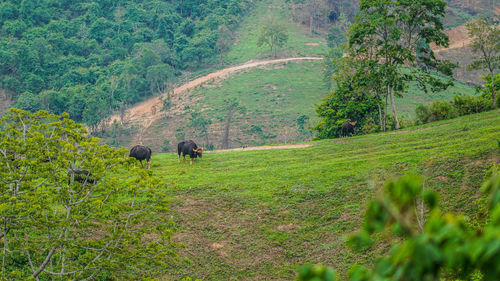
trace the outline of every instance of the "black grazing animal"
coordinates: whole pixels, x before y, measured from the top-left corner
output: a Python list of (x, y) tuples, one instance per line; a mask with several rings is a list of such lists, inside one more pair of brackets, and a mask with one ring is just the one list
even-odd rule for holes
[(150, 148), (142, 145), (135, 145), (130, 151), (129, 157), (133, 157), (140, 161), (141, 165), (141, 167), (143, 167), (142, 160), (145, 160), (146, 158), (147, 164), (147, 168), (150, 169), (150, 160), (152, 152)]
[(69, 183), (71, 183), (71, 174), (74, 174), (74, 181), (81, 182), (79, 183), (84, 183), (86, 182), (91, 184), (95, 184), (96, 182), (96, 181), (92, 176), (91, 172), (84, 170), (70, 170), (70, 173), (69, 171), (70, 176)]
[(184, 159), (184, 163), (186, 160), (186, 155), (189, 154), (190, 158), (190, 164), (192, 165), (195, 157), (196, 158), (198, 157), (202, 158), (202, 151), (203, 151), (200, 147), (199, 150), (195, 142), (191, 140), (187, 140), (189, 141), (183, 141), (178, 144), (178, 159), (180, 163), (180, 156), (182, 152)]
[(343, 123), (341, 129), (341, 135), (342, 137), (346, 137), (350, 135), (354, 134), (354, 126), (358, 123), (355, 121), (347, 121)]

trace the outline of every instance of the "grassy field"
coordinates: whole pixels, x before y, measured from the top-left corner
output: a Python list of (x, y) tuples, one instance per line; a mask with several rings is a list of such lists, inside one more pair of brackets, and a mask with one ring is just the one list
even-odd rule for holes
[(235, 34), (236, 39), (231, 49), (224, 57), (224, 61), (232, 64), (245, 62), (250, 60), (267, 58), (271, 55), (267, 46), (258, 47), (256, 45), (261, 28), (267, 22), (272, 20), (281, 24), (287, 28), (289, 40), (285, 46), (278, 49), (278, 57), (309, 56), (326, 54), (327, 48), (325, 40), (323, 35), (310, 34), (304, 27), (296, 24), (291, 21), (291, 12), (289, 9), (290, 4), (282, 0), (267, 0), (265, 1), (258, 1), (255, 3), (256, 7), (252, 11), (241, 24)]
[(360, 227), (365, 204), (382, 185), (384, 181), (397, 175), (416, 173), (424, 176), (425, 187), (439, 192), (441, 203), (446, 211), (463, 212), (472, 219), (478, 210), (479, 188), (486, 169), (500, 160), (500, 110), (429, 124), (406, 131), (316, 142), (313, 147), (298, 149), (218, 153), (207, 153), (192, 166), (177, 162), (177, 156), (172, 153), (153, 155), (152, 172), (164, 181), (171, 203), (173, 219), (181, 226), (174, 240), (184, 242), (186, 246), (180, 253), (191, 260), (190, 264), (178, 262), (172, 274), (160, 276), (165, 280), (177, 280), (186, 276), (208, 280), (293, 280), (297, 266), (311, 262), (332, 265), (339, 271), (342, 280), (351, 263), (370, 263), (377, 255), (386, 251), (391, 237), (381, 237), (387, 240), (376, 251), (358, 255), (345, 247), (345, 237)]

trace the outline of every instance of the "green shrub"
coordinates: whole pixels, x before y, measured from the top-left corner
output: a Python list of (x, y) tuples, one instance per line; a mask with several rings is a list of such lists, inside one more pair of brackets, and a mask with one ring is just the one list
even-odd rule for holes
[(459, 116), (465, 115), (483, 112), (492, 108), (490, 100), (482, 96), (478, 97), (466, 96), (455, 96), (452, 102), (451, 102), (458, 112)]
[(489, 99), (483, 95), (484, 96), (455, 96), (452, 101), (440, 101), (438, 100), (429, 105), (420, 105), (416, 107), (416, 123), (423, 124), (430, 122), (449, 119), (465, 115), (483, 112), (492, 109), (491, 103)]
[(445, 101), (436, 101), (430, 105), (429, 110), (429, 122), (450, 119), (458, 116), (457, 110), (453, 107), (453, 105)]

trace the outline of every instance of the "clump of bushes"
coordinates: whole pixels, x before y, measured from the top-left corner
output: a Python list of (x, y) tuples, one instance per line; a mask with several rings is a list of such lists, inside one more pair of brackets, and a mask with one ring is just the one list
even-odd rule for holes
[(493, 109), (490, 100), (483, 96), (455, 96), (453, 100), (449, 101), (440, 101), (438, 100), (428, 105), (419, 105), (416, 109), (417, 123), (423, 124), (435, 121), (444, 120), (470, 114), (478, 113)]

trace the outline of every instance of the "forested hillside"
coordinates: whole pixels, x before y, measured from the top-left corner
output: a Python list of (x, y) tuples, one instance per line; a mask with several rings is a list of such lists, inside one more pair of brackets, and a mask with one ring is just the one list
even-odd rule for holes
[(138, 1), (96, 1), (86, 0), (78, 1), (26, 0), (22, 1), (8, 0), (0, 2), (0, 90), (20, 108), (31, 110), (46, 109), (55, 113), (68, 112), (73, 120), (86, 122), (91, 128), (96, 126), (102, 118), (129, 105), (168, 89), (185, 70), (196, 70), (215, 60), (218, 53), (228, 44), (226, 33), (235, 27), (252, 1), (240, 0)]

